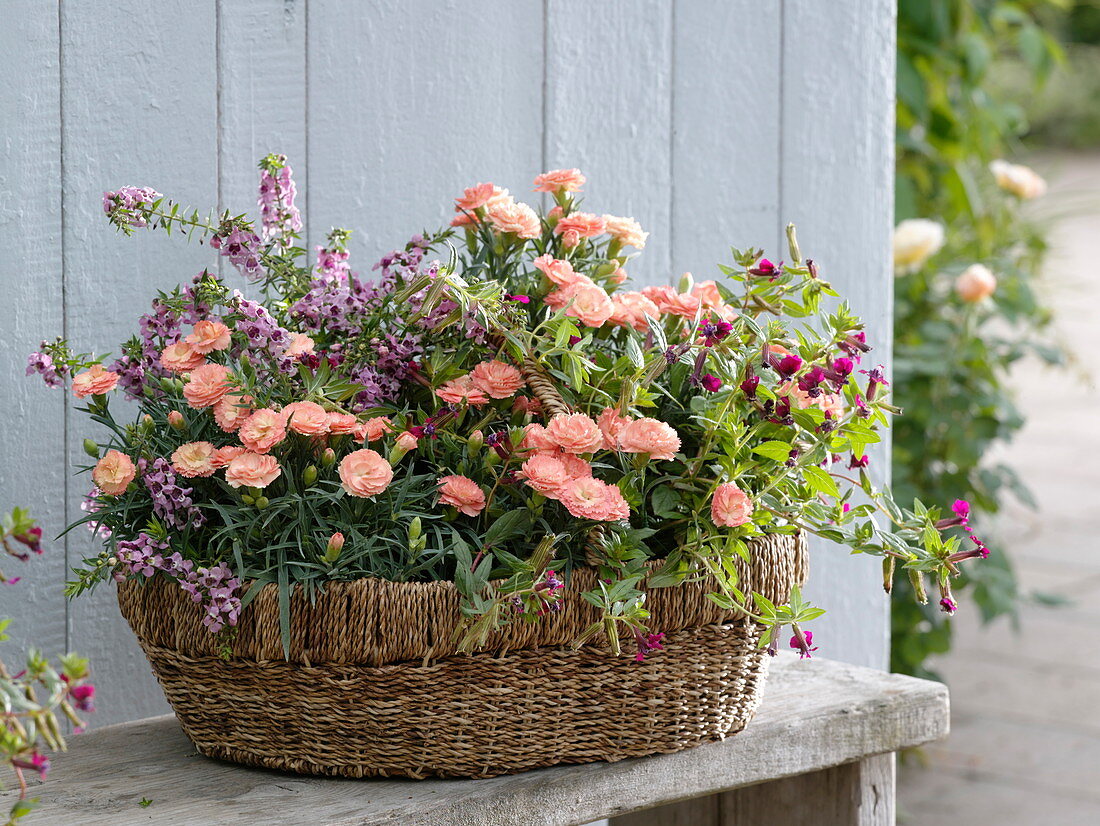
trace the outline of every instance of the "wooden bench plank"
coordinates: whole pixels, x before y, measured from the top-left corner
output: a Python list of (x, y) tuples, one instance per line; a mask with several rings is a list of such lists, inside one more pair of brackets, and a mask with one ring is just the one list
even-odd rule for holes
[[(801, 661), (784, 654), (773, 663), (760, 712), (747, 730), (725, 741), (674, 754), (627, 761), (558, 767), (510, 776), (478, 780), (353, 780), (308, 778), (211, 761), (196, 754), (171, 716), (115, 726), (72, 739), (70, 753), (57, 756), (49, 780), (32, 791), (44, 801), (34, 820), (38, 826), (162, 824), (168, 826), (203, 823), (275, 826), (303, 823), (351, 826), (398, 824), (405, 826), (569, 826), (845, 764), (942, 738), (948, 730), (948, 696), (944, 685), (824, 660)], [(0, 805), (9, 805), (13, 793), (6, 792)], [(138, 804), (143, 798), (153, 801), (146, 809)]]

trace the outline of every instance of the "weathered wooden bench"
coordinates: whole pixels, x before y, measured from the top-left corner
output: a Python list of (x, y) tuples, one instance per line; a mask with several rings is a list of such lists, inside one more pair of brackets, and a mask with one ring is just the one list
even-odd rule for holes
[[(49, 779), (32, 791), (44, 801), (33, 817), (34, 826), (253, 824), (452, 826), (571, 826), (610, 817), (612, 826), (883, 826), (894, 823), (894, 751), (941, 738), (948, 730), (948, 696), (944, 685), (823, 660), (801, 661), (783, 655), (774, 662), (760, 712), (747, 730), (725, 741), (674, 754), (619, 762), (560, 767), (483, 780), (328, 780), (257, 770), (209, 760), (196, 754), (171, 716), (111, 727), (73, 738), (69, 753), (57, 756)], [(2, 795), (4, 805), (11, 805), (11, 791)]]

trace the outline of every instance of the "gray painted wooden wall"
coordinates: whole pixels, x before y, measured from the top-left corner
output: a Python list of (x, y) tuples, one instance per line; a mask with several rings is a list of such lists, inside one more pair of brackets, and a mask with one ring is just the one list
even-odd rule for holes
[[(595, 209), (636, 216), (653, 235), (635, 274), (659, 282), (686, 270), (709, 277), (731, 244), (763, 246), (778, 259), (783, 224), (797, 221), (803, 247), (867, 317), (875, 340), (886, 341), (890, 331), (894, 17), (892, 0), (377, 0), (185, 0), (152, 4), (138, 0), (3, 0), (0, 9), (0, 331), (0, 507), (25, 502), (53, 532), (78, 514), (85, 481), (70, 480), (65, 466), (78, 458), (85, 425), (64, 394), (22, 377), (25, 357), (41, 339), (63, 333), (82, 349), (106, 352), (130, 334), (154, 291), (189, 278), (213, 260), (208, 250), (157, 235), (117, 236), (102, 219), (101, 191), (125, 184), (149, 185), (186, 203), (253, 210), (257, 157), (278, 150), (293, 159), (311, 245), (333, 224), (355, 229), (353, 252), (359, 270), (424, 226), (441, 222), (462, 186), (488, 179), (522, 193), (545, 167), (578, 166), (589, 175), (588, 201)], [(163, 712), (163, 700), (107, 589), (68, 605), (60, 592), (67, 568), (91, 549), (91, 537), (81, 530), (26, 567), (19, 585), (0, 587), (0, 614), (18, 619), (8, 652), (32, 639), (48, 650), (75, 649), (93, 658), (100, 695), (96, 725)], [(831, 612), (815, 629), (823, 655), (880, 666), (886, 663), (887, 618), (876, 562), (822, 547), (815, 554), (811, 591)]]

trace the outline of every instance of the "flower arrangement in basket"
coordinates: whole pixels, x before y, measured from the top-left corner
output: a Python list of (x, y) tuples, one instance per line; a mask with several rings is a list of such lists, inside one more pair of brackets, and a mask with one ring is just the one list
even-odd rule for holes
[[(104, 194), (106, 218), (128, 235), (141, 227), (181, 232), (208, 244), (254, 285), (247, 296), (207, 269), (184, 288), (159, 295), (114, 363), (72, 352), (64, 341), (43, 345), (28, 367), (56, 386), (66, 379), (106, 435), (86, 441), (92, 480), (84, 522), (105, 538), (105, 549), (79, 569), (72, 594), (114, 577), (123, 607), (189, 735), (204, 753), (295, 770), (343, 774), (489, 774), (551, 764), (674, 750), (739, 730), (752, 715), (766, 659), (785, 639), (805, 657), (816, 649), (806, 623), (823, 612), (800, 597), (807, 533), (882, 557), (886, 590), (900, 564), (925, 600), (926, 577), (938, 586), (943, 609), (955, 611), (949, 583), (959, 561), (988, 553), (981, 542), (949, 528), (968, 528), (965, 502), (944, 519), (938, 507), (901, 508), (867, 478), (865, 450), (892, 413), (884, 373), (870, 361), (860, 322), (844, 304), (827, 313), (821, 303), (836, 295), (789, 231), (789, 260), (775, 264), (756, 250), (735, 250), (720, 279), (629, 289), (627, 270), (648, 236), (633, 219), (583, 212), (579, 170), (548, 171), (534, 181), (553, 207), (542, 214), (491, 183), (477, 184), (457, 197), (451, 227), (415, 238), (375, 264), (375, 281), (352, 272), (345, 230), (333, 229), (310, 264), (296, 234), (301, 226), (290, 168), (280, 155), (261, 161), (261, 232), (242, 216), (201, 217), (151, 190), (129, 187)], [(120, 423), (109, 400), (118, 391), (137, 404)], [(597, 697), (605, 717), (585, 717)]]

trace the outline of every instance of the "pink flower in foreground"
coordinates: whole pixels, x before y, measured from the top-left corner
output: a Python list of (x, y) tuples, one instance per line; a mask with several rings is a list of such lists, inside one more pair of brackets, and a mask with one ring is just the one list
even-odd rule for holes
[(293, 403), (284, 407), (281, 413), (291, 431), (305, 436), (319, 436), (328, 433), (329, 427), (329, 414), (318, 404), (306, 401)]
[(240, 428), (244, 421), (248, 418), (252, 411), (250, 404), (252, 400), (250, 396), (232, 393), (228, 393), (213, 406), (213, 414), (216, 422), (221, 429), (226, 432), (234, 432)]
[(193, 408), (199, 409), (213, 406), (227, 394), (231, 388), (228, 381), (229, 373), (226, 367), (218, 364), (204, 364), (193, 370), (190, 374), (190, 378), (183, 389), (183, 393), (189, 405)]
[(670, 297), (663, 305), (659, 304), (659, 308), (662, 312), (693, 320), (699, 313), (703, 305), (700, 297), (691, 293), (678, 293)]
[(449, 475), (441, 478), (439, 483), (441, 504), (453, 506), (462, 513), (468, 516), (477, 516), (484, 508), (486, 504), (486, 498), (484, 492), (477, 483), (465, 476)]
[(652, 285), (642, 288), (641, 293), (656, 305), (661, 312), (666, 312), (666, 307), (670, 306), (672, 301), (677, 295), (676, 290), (669, 285)]
[(550, 498), (557, 498), (561, 488), (571, 478), (561, 460), (549, 454), (536, 454), (524, 462), (520, 470), (520, 474), (528, 486)]
[(359, 422), (358, 418), (354, 415), (335, 412), (328, 413), (328, 431), (335, 435), (346, 435), (354, 433)]
[(240, 487), (265, 488), (281, 475), (281, 469), (275, 458), (269, 455), (252, 452), (244, 452), (231, 460), (226, 469), (226, 480), (229, 485), (235, 488)]
[(571, 286), (580, 279), (588, 278), (576, 272), (568, 260), (554, 258), (549, 254), (545, 254), (534, 259), (533, 266), (545, 275), (553, 283), (559, 287), (566, 288)]
[(205, 362), (204, 356), (195, 350), (190, 344), (180, 341), (165, 347), (160, 356), (160, 363), (166, 369), (175, 373), (185, 373), (194, 370)]
[(214, 452), (211, 458), (211, 463), (215, 469), (219, 469), (228, 466), (232, 460), (248, 451), (243, 447), (234, 445), (217, 448)]
[(546, 428), (546, 435), (550, 442), (559, 447), (566, 453), (579, 454), (591, 453), (599, 449), (603, 441), (603, 435), (597, 423), (584, 413), (562, 414), (553, 416)]
[(579, 192), (586, 182), (586, 176), (578, 169), (561, 169), (548, 171), (540, 174), (534, 179), (534, 192)]
[(644, 248), (649, 233), (643, 231), (639, 223), (630, 217), (619, 217), (608, 215), (603, 215), (607, 233), (618, 241), (622, 245), (635, 247), (640, 250)]
[(471, 212), (486, 205), (494, 196), (504, 192), (491, 183), (479, 183), (474, 186), (465, 189), (462, 196), (455, 199), (455, 212)]
[(230, 345), (231, 339), (229, 328), (222, 322), (208, 320), (201, 320), (194, 325), (193, 332), (187, 336), (184, 340), (195, 352), (204, 355), (214, 351), (226, 350)]
[(648, 454), (651, 460), (673, 460), (681, 445), (681, 440), (675, 430), (667, 424), (652, 418), (639, 418), (624, 425), (618, 435), (618, 449), (627, 453)]
[(569, 479), (592, 477), (593, 473), (591, 465), (581, 457), (577, 455), (566, 453), (561, 453), (556, 457), (561, 461)]
[(389, 418), (384, 416), (379, 416), (367, 420), (359, 425), (354, 433), (355, 438), (366, 443), (377, 441), (394, 429)]
[(537, 213), (528, 205), (509, 199), (490, 200), (486, 208), (486, 214), (495, 229), (503, 233), (514, 233), (520, 238), (530, 239), (539, 237), (541, 233), (541, 225)]
[(623, 428), (630, 423), (631, 419), (620, 414), (617, 409), (606, 407), (601, 413), (597, 420), (597, 424), (603, 436), (602, 448), (606, 450), (616, 450), (618, 446), (618, 437)]
[(199, 441), (185, 444), (176, 449), (171, 457), (172, 466), (177, 473), (190, 478), (212, 476), (216, 469), (212, 459), (216, 448), (211, 442)]
[(648, 319), (659, 320), (660, 312), (658, 306), (641, 292), (630, 291), (611, 295), (613, 310), (607, 321), (615, 326), (629, 326), (638, 331), (643, 332), (647, 331), (649, 326)]
[(117, 384), (119, 377), (117, 373), (107, 370), (101, 365), (96, 364), (87, 370), (80, 373), (73, 378), (72, 385), (75, 396), (82, 399), (90, 395), (103, 395), (113, 390)]
[(597, 328), (602, 326), (613, 314), (615, 305), (602, 287), (594, 284), (588, 285), (578, 283), (564, 291), (569, 299), (569, 303), (565, 310), (565, 315), (576, 318), (586, 326)]
[(350, 495), (362, 498), (369, 498), (383, 492), (389, 485), (393, 477), (393, 467), (378, 453), (369, 449), (362, 449), (353, 452), (344, 457), (339, 466), (339, 474), (344, 490)]
[(718, 486), (713, 496), (711, 510), (712, 521), (719, 527), (736, 527), (749, 522), (754, 509), (753, 504), (747, 494), (734, 484), (730, 483), (723, 483)]
[(608, 484), (592, 477), (580, 477), (569, 481), (560, 490), (560, 501), (573, 516), (580, 518), (601, 521), (613, 521), (629, 518), (629, 507), (617, 486)]
[(588, 238), (598, 236), (606, 230), (606, 223), (603, 218), (590, 213), (577, 212), (561, 218), (554, 228), (554, 233), (561, 236), (563, 245), (567, 248), (575, 247), (582, 238)]
[(418, 439), (412, 432), (404, 431), (395, 439), (395, 446), (402, 451), (407, 452), (416, 449), (419, 443)]
[(109, 495), (121, 495), (135, 478), (137, 469), (129, 456), (117, 450), (111, 449), (99, 460), (92, 472), (93, 481), (102, 492)]
[(283, 355), (293, 358), (302, 355), (314, 353), (315, 343), (310, 336), (300, 333), (291, 334), (291, 341)]
[(260, 454), (266, 454), (276, 445), (282, 442), (286, 436), (286, 420), (284, 416), (270, 408), (261, 408), (250, 414), (240, 427), (238, 435), (243, 445), (251, 451)]
[(445, 402), (453, 404), (458, 404), (464, 401), (474, 407), (479, 407), (487, 403), (489, 399), (485, 392), (473, 382), (472, 377), (468, 374), (447, 382), (435, 390), (436, 395)]
[(473, 384), (494, 399), (500, 399), (509, 398), (525, 386), (525, 381), (520, 371), (513, 366), (497, 360), (493, 360), (481, 363), (474, 367), (470, 374)]
[(990, 296), (995, 292), (997, 285), (997, 280), (994, 274), (985, 266), (981, 264), (973, 264), (963, 271), (956, 280), (954, 287), (957, 295), (964, 301), (970, 303), (977, 303)]

